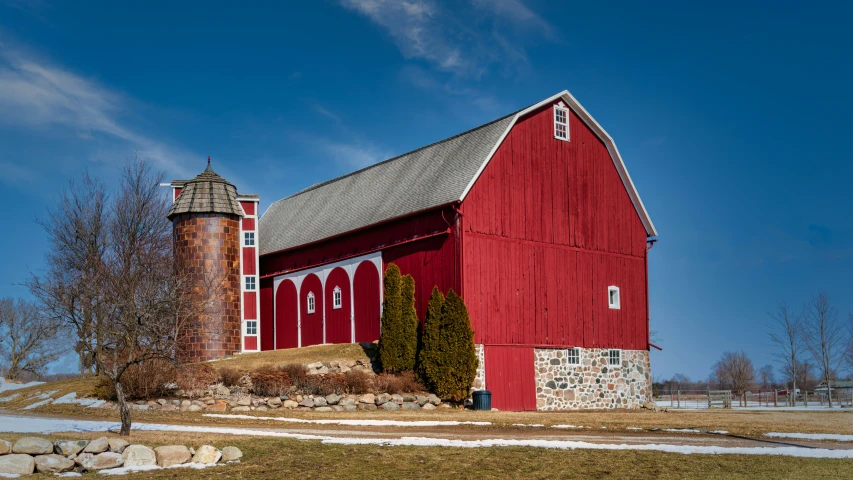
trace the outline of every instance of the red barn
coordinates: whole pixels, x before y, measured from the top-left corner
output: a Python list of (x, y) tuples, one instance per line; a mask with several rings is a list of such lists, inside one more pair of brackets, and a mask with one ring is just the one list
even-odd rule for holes
[(367, 342), (379, 339), (383, 270), (391, 262), (415, 278), (417, 311), (422, 320), (432, 287), (459, 292), (468, 306), (480, 363), (475, 388), (487, 388), (493, 392), (493, 406), (500, 409), (541, 410), (580, 408), (639, 407), (651, 398), (647, 272), (647, 250), (656, 232), (611, 137), (566, 90), (529, 107), (463, 133), (338, 178), (312, 186), (270, 205), (258, 224), (259, 326), (250, 318), (253, 336), (243, 327), (244, 349), (254, 345), (259, 336), (262, 351), (327, 343)]

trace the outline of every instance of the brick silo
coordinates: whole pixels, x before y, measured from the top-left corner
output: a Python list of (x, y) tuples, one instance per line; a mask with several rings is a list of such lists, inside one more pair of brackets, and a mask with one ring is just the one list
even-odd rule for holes
[(176, 260), (189, 272), (191, 288), (200, 292), (213, 290), (214, 294), (197, 293), (200, 297), (211, 300), (205, 307), (205, 311), (183, 322), (178, 341), (178, 358), (185, 362), (196, 362), (217, 359), (241, 352), (240, 262), (240, 221), (243, 211), (238, 200), (236, 187), (213, 171), (208, 158), (208, 167), (193, 180), (173, 182), (177, 195), (167, 217), (173, 222)]

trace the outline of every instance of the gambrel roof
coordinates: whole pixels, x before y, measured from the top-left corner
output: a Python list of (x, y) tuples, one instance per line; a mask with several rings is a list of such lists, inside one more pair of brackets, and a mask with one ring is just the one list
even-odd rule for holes
[(332, 180), (312, 186), (272, 204), (260, 219), (259, 226), (260, 255), (264, 255), (312, 243), (383, 222), (462, 201), (518, 119), (531, 112), (562, 98), (577, 116), (587, 124), (606, 145), (649, 237), (657, 234), (611, 138), (568, 92), (564, 91), (529, 107), (460, 134)]

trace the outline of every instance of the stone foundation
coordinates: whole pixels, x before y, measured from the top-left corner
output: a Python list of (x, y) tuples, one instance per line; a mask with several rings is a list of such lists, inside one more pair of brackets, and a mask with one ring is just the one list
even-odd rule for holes
[(478, 365), (474, 382), (473, 382), (471, 390), (473, 391), (478, 390), (484, 390), (486, 385), (485, 380), (485, 369), (484, 346), (481, 344), (475, 344), (476, 355), (478, 360)]
[(535, 349), (537, 410), (543, 411), (577, 409), (622, 408), (639, 408), (651, 399), (651, 382), (649, 352), (644, 350), (621, 350), (622, 366), (612, 366), (608, 364), (609, 349), (580, 349), (580, 364), (568, 364), (567, 349)]

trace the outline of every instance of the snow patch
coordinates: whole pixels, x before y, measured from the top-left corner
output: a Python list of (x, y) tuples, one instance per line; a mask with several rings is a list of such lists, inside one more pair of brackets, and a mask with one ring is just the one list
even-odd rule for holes
[(591, 428), (589, 427), (579, 426), (564, 424), (560, 424), (556, 425), (552, 425), (551, 429), (552, 428), (563, 429), (576, 429)]
[(15, 390), (43, 384), (45, 382), (30, 382), (25, 384), (11, 383), (7, 382), (4, 377), (0, 377), (0, 392)]
[(54, 473), (54, 476), (59, 477), (82, 477), (82, 474), (77, 472), (64, 472), (62, 473)]
[(13, 400), (19, 397), (20, 395), (16, 393), (10, 396), (0, 398), (0, 403), (4, 402), (8, 402)]
[(644, 430), (643, 428), (635, 427), (626, 427), (626, 430), (638, 431), (642, 431)]
[(809, 439), (810, 440), (831, 440), (845, 442), (853, 442), (853, 435), (841, 434), (819, 434), (797, 433), (789, 433), (771, 432), (763, 435), (765, 436), (775, 438)]
[(422, 427), (445, 426), (473, 425), (482, 426), (491, 425), (491, 422), (441, 421), (405, 421), (383, 420), (361, 420), (331, 419), (313, 420), (282, 417), (272, 417), (256, 416), (233, 414), (202, 414), (207, 417), (239, 419), (266, 420), (294, 423), (302, 423), (328, 425), (363, 426), (382, 427), (386, 426), (401, 427)]
[(179, 468), (202, 469), (217, 466), (216, 464), (186, 463), (184, 464), (172, 465), (168, 467), (162, 467), (154, 465), (127, 467), (121, 467), (117, 468), (100, 470), (98, 473), (106, 475), (125, 475), (129, 473), (133, 473), (158, 470)]
[(512, 426), (521, 427), (544, 427), (544, 424), (512, 424)]
[(48, 404), (52, 403), (54, 401), (50, 398), (47, 398), (47, 399), (36, 402), (25, 407), (21, 410), (29, 410)]
[(21, 476), (18, 474), (12, 474), (4, 473), (0, 473), (0, 478), (18, 478)]
[(105, 401), (92, 398), (84, 398), (78, 399), (76, 392), (72, 392), (54, 400), (53, 404), (76, 404), (87, 407), (91, 408), (95, 408), (99, 407), (105, 403)]

